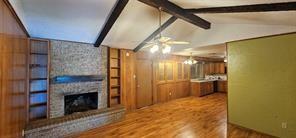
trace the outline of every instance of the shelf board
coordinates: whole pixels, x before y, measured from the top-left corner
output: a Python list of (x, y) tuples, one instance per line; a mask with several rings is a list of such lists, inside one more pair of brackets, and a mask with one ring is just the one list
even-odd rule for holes
[(120, 67), (111, 67), (111, 69), (120, 69)]
[(115, 79), (120, 78), (120, 76), (112, 76), (111, 79)]
[(110, 103), (110, 107), (116, 106), (121, 104), (119, 103), (112, 103), (111, 105)]
[(47, 93), (47, 90), (41, 90), (39, 91), (30, 91), (29, 94), (34, 94), (43, 93)]
[(119, 88), (121, 86), (119, 85), (112, 85), (111, 88)]
[(119, 61), (120, 58), (111, 57), (111, 59), (118, 59)]
[(32, 53), (29, 54), (33, 55), (48, 55), (48, 53), (37, 53), (32, 52)]
[(38, 68), (36, 67), (45, 68), (46, 67), (47, 69), (48, 65), (34, 64), (30, 64), (30, 68)]
[(31, 81), (43, 80), (47, 80), (47, 78), (30, 78), (30, 82)]
[(46, 106), (47, 104), (47, 102), (42, 102), (44, 103), (40, 103), (30, 104), (30, 107), (35, 107), (42, 106)]
[(120, 97), (120, 94), (115, 94), (110, 96), (112, 97), (110, 98), (115, 98)]
[(40, 119), (44, 119), (47, 118), (46, 115), (45, 116), (41, 116), (37, 117), (34, 118), (30, 117), (30, 121), (35, 121)]

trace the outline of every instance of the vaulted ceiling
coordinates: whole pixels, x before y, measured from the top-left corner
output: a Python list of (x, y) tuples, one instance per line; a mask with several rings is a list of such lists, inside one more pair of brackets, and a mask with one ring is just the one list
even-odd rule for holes
[(89, 43), (94, 43), (96, 40), (103, 25), (111, 10), (115, 4), (117, 0), (10, 0), (10, 1), (18, 15), (27, 29), (31, 37), (55, 39), (74, 41)]
[[(116, 2), (116, 0), (26, 0), (10, 0), (14, 8), (31, 36), (35, 37), (65, 40), (90, 43), (95, 42), (103, 26)], [(211, 29), (205, 30), (179, 19), (163, 31), (164, 35), (171, 37), (177, 40), (188, 41), (191, 45), (173, 47), (173, 51), (177, 54), (187, 55), (199, 47), (221, 44), (230, 41), (262, 36), (296, 31), (296, 16), (296, 11), (282, 11), (280, 12), (232, 13), (206, 14), (195, 14), (212, 23)], [(130, 0), (107, 35), (102, 44), (118, 48), (133, 49), (158, 28), (158, 10), (136, 0)], [(214, 7), (229, 6), (244, 5), (266, 3), (289, 2), (295, 2), (295, 0), (261, 0), (259, 1), (249, 0), (169, 0), (183, 8), (195, 8)], [(163, 15), (163, 22), (172, 16), (165, 13)]]

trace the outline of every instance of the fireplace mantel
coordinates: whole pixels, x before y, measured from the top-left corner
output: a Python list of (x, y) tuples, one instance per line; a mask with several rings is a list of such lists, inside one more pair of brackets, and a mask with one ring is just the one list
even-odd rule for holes
[(63, 76), (57, 76), (51, 79), (51, 83), (54, 84), (70, 83), (81, 82), (89, 82), (98, 81), (102, 81), (104, 80), (104, 76), (100, 75), (65, 75)]

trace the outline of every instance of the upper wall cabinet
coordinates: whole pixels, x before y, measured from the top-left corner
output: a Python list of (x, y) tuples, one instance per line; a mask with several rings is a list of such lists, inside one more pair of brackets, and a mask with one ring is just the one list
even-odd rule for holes
[(183, 79), (186, 80), (190, 78), (190, 65), (184, 64), (184, 72)]
[(183, 63), (179, 62), (178, 64), (177, 62), (177, 80), (182, 80), (183, 78)]
[(190, 65), (185, 65), (185, 64), (181, 62), (169, 61), (161, 61), (157, 62), (157, 74), (156, 72), (157, 83), (171, 82), (178, 81), (188, 80), (190, 77)]
[(216, 63), (207, 63), (203, 65), (204, 74), (206, 75), (215, 74), (224, 74), (226, 73), (225, 68), (225, 63), (223, 62), (218, 62)]
[(174, 81), (174, 62), (166, 62), (165, 65), (165, 77), (166, 75), (165, 79), (166, 77), (166, 81)]
[(158, 82), (162, 82), (165, 81), (165, 63), (163, 62), (159, 62), (157, 67), (158, 67), (157, 71), (158, 69), (158, 72), (157, 75), (158, 73), (157, 78)]

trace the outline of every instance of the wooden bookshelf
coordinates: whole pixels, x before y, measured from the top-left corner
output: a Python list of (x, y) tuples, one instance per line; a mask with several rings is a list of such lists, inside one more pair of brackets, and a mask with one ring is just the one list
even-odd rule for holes
[(28, 121), (33, 121), (35, 120), (47, 118), (49, 113), (48, 111), (49, 97), (49, 57), (50, 53), (49, 50), (50, 43), (49, 45), (49, 40), (37, 39), (30, 39), (29, 44), (29, 59), (28, 64), (29, 62), (28, 69), (29, 78), (28, 83), (28, 107), (27, 105), (29, 115), (28, 116)]
[(120, 49), (108, 48), (108, 78), (109, 76), (108, 83), (108, 106), (111, 107), (116, 105), (121, 104), (121, 89), (120, 72)]

